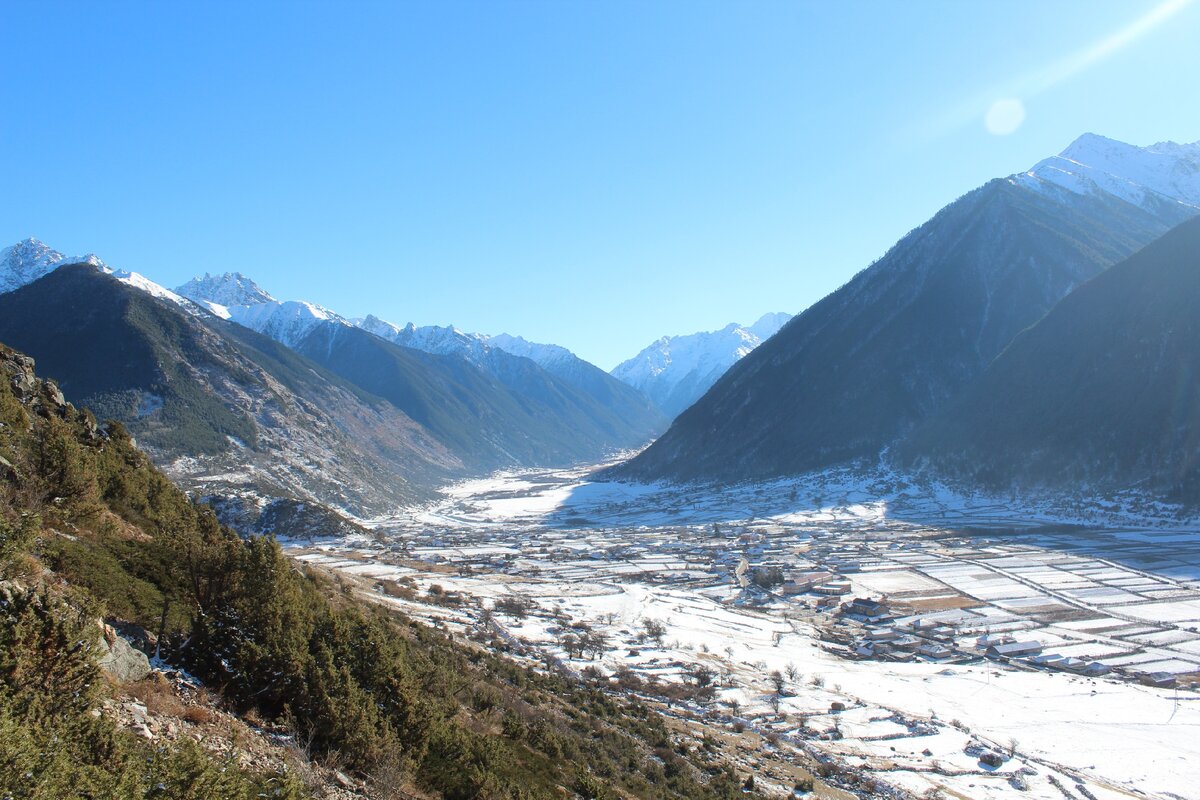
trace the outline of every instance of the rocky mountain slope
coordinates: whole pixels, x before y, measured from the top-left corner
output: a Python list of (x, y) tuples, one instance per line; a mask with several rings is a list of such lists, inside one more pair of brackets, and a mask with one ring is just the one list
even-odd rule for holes
[(625, 383), (642, 391), (672, 419), (702, 396), (731, 366), (773, 335), (791, 319), (791, 315), (780, 312), (766, 314), (749, 327), (731, 323), (721, 330), (676, 336), (664, 336), (612, 370), (612, 375)]
[[(559, 390), (570, 389), (581, 393), (604, 411), (609, 420), (605, 425), (629, 447), (638, 446), (666, 428), (668, 420), (648, 397), (561, 346), (529, 342), (523, 338), (504, 334), (492, 336), (462, 332), (453, 327), (408, 325), (401, 327), (372, 316), (356, 322), (360, 327), (397, 344), (435, 354), (463, 357), (518, 392), (544, 396), (548, 393), (547, 380), (538, 377), (538, 372), (545, 372), (561, 384)], [(630, 436), (619, 433), (623, 427), (632, 428), (636, 435)], [(531, 370), (526, 362), (535, 363), (540, 370)]]
[[(677, 419), (666, 435), (615, 474), (641, 478), (736, 480), (794, 474), (860, 458), (875, 459), (882, 449), (955, 400), (1019, 332), (1032, 325), (1072, 290), (1200, 211), (1191, 201), (1191, 187), (1200, 184), (1194, 160), (1196, 146), (1160, 145), (1149, 148), (1125, 148), (1114, 158), (1107, 140), (1086, 135), (1065, 150), (1058, 160), (1092, 176), (1088, 181), (1064, 180), (1044, 162), (1027, 173), (993, 181), (957, 200), (901, 240), (878, 261), (791, 322), (782, 331), (730, 369), (705, 396)], [(1147, 185), (1136, 198), (1126, 189), (1148, 174), (1173, 176)], [(1124, 189), (1115, 193), (1103, 187), (1119, 179)]]
[[(463, 333), (451, 327), (399, 327), (370, 316), (355, 324), (311, 302), (277, 301), (243, 275), (232, 273), (188, 282), (178, 291), (232, 321), (271, 337), (370, 392), (388, 400), (421, 425), (475, 471), (502, 467), (559, 464), (598, 459), (612, 450), (641, 446), (664, 427), (665, 421), (649, 402), (634, 391), (565, 380), (528, 359), (490, 345), (486, 337)], [(254, 299), (249, 305), (223, 305), (219, 299)]]
[[(499, 653), (511, 648), (482, 624), (469, 641), (414, 621), (386, 602), (375, 580), (335, 576), (289, 560), (271, 538), (236, 535), (166, 479), (119, 426), (97, 427), (90, 412), (66, 402), (57, 386), (39, 379), (31, 359), (0, 345), (0, 766), (0, 796), (36, 800), (87, 797), (189, 800), (338, 798), (550, 798), (607, 796), (710, 800), (744, 797), (744, 778), (706, 744), (631, 697), (553, 670), (535, 670)], [(28, 287), (85, 273), (121, 285), (88, 265), (61, 269)], [(396, 593), (410, 588), (390, 581)]]
[(433, 484), (462, 472), (463, 464), (429, 433), (390, 403), (333, 374), (266, 337), (203, 312), (186, 313), (180, 305), (128, 285), (88, 264), (63, 266), (18, 290), (0, 295), (0, 340), (35, 354), (46, 373), (56, 377), (65, 392), (94, 409), (101, 418), (121, 421), (180, 484), (205, 494), (283, 497), (319, 502), (359, 513), (381, 513), (425, 495)]
[(1200, 261), (1200, 218), (1184, 223), (1071, 293), (1038, 323), (1020, 334), (950, 408), (927, 422), (895, 450), (896, 460), (908, 469), (927, 469), (937, 476), (998, 489), (1076, 488), (1082, 486), (1102, 491), (1133, 487), (1194, 502), (1200, 499)]

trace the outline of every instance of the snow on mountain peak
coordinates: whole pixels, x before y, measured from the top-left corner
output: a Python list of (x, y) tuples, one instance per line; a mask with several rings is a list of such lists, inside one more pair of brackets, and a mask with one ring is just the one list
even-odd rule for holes
[(486, 338), (489, 344), (513, 355), (529, 358), (543, 367), (555, 363), (575, 358), (574, 354), (566, 348), (558, 345), (531, 342), (521, 337), (504, 333)]
[(1087, 132), (1075, 140), (1058, 155), (1041, 161), (1028, 171), (1012, 178), (1013, 182), (1041, 191), (1053, 186), (1081, 195), (1106, 193), (1143, 208), (1164, 202), (1175, 203), (1200, 208), (1200, 142), (1180, 144), (1168, 141), (1140, 147)]
[(670, 416), (679, 414), (698, 399), (735, 363), (776, 332), (792, 317), (788, 313), (768, 313), (748, 327), (733, 322), (719, 330), (686, 335), (662, 337), (611, 371), (613, 376), (642, 391)]
[(28, 238), (0, 251), (0, 293), (12, 291), (36, 280), (60, 266), (67, 264), (86, 263), (99, 267), (105, 267), (104, 263), (94, 254), (74, 257), (69, 257), (34, 238)]
[(194, 278), (177, 288), (177, 293), (198, 302), (204, 301), (226, 307), (252, 305), (273, 302), (274, 298), (251, 279), (240, 272), (229, 272), (219, 275), (212, 275), (206, 272), (204, 276)]

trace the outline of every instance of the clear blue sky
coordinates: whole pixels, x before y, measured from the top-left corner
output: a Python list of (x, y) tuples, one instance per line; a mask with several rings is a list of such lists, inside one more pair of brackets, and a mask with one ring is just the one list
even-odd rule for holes
[[(1088, 130), (1139, 144), (1200, 139), (1200, 3), (1186, 6), (1160, 24), (1137, 23), (1161, 3), (1024, 0), (897, 3), (501, 2), (217, 4), (35, 3), (0, 0), (0, 243), (33, 235), (68, 253), (90, 252), (172, 287), (202, 271), (244, 270), (282, 299), (312, 299), (337, 311), (558, 342), (607, 369), (661, 335), (709, 329), (776, 310), (799, 311), (846, 281), (938, 208), (987, 179), (1025, 169)], [(1024, 122), (1006, 136), (987, 131), (985, 112), (1006, 97), (1024, 104)], [(999, 105), (993, 128), (1009, 130), (1020, 113)]]

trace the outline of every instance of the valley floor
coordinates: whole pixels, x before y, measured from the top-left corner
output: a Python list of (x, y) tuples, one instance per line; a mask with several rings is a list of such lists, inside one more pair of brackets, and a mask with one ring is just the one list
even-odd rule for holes
[[(1014, 796), (1046, 798), (1196, 797), (1200, 762), (1200, 536), (1161, 506), (1124, 500), (1058, 510), (1015, 509), (994, 498), (961, 498), (943, 490), (919, 491), (888, 476), (861, 479), (849, 474), (723, 490), (591, 483), (582, 469), (502, 475), (454, 486), (437, 505), (373, 524), (374, 539), (288, 542), (295, 557), (361, 578), (377, 597), (429, 622), (478, 638), (481, 626), (528, 659), (580, 673), (588, 667), (668, 684), (695, 681), (697, 664), (711, 668), (717, 690), (711, 700), (679, 700), (663, 710), (713, 733), (756, 735), (757, 750), (739, 750), (742, 768), (760, 770), (760, 784), (789, 792), (794, 776), (770, 764), (819, 764), (827, 787), (846, 786), (839, 773), (869, 774), (884, 792), (983, 798)], [(851, 618), (812, 592), (765, 591), (737, 580), (743, 558), (749, 574), (778, 565), (791, 575), (827, 570), (850, 584), (841, 602), (859, 596), (886, 600), (891, 618), (871, 624)], [(1054, 666), (987, 659), (981, 635), (1038, 644), (1041, 655), (1061, 656)], [(601, 658), (568, 657), (561, 644), (578, 622), (606, 638)], [(897, 647), (865, 647), (879, 633), (943, 647), (925, 654)], [(662, 640), (646, 638), (647, 620), (664, 624)], [(1141, 685), (1151, 673), (1171, 688)]]

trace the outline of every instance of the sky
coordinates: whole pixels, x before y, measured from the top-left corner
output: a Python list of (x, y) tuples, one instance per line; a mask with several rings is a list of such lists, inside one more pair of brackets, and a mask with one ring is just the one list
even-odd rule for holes
[(559, 343), (608, 370), (662, 335), (714, 329), (773, 311), (799, 312), (842, 284), (944, 205), (987, 180), (1027, 169), (1088, 131), (1137, 144), (1200, 140), (1200, 3), (1010, 0), (1002, 2), (567, 2), (30, 3), (0, 0), (0, 247), (32, 235), (69, 254), (96, 253), (109, 263), (174, 287), (196, 274), (241, 270), (281, 299), (307, 299), (339, 312)]

